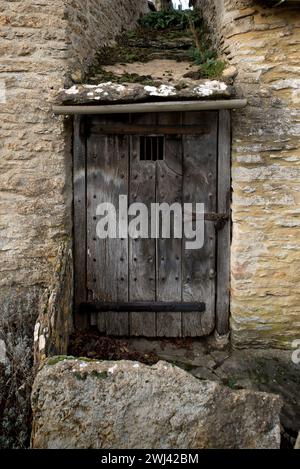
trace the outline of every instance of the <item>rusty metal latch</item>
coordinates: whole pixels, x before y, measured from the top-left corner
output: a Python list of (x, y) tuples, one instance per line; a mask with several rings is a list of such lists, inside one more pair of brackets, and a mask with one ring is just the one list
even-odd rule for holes
[(225, 226), (227, 222), (228, 222), (230, 218), (229, 214), (225, 213), (217, 213), (212, 212), (208, 213), (205, 213), (204, 218), (207, 221), (212, 221), (216, 224), (215, 225), (216, 230), (222, 230)]
[[(206, 212), (204, 215), (204, 220), (207, 221), (211, 221), (215, 223), (215, 227), (218, 231), (223, 229), (228, 221), (230, 220), (230, 216), (228, 213), (224, 213)], [(198, 213), (193, 212), (193, 221), (196, 221)]]

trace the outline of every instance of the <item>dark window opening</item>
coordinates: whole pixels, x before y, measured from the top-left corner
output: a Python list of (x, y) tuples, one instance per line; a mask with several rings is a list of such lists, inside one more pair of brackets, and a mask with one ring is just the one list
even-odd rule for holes
[(164, 140), (164, 136), (141, 136), (140, 139), (140, 160), (149, 161), (156, 161), (164, 159), (164, 147), (165, 149)]

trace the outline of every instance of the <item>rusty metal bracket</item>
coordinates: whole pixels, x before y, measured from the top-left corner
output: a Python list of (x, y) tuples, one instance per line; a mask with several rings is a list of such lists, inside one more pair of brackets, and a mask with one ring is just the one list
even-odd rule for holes
[[(218, 231), (223, 229), (228, 221), (230, 220), (230, 216), (228, 213), (224, 213), (206, 212), (204, 215), (204, 220), (206, 221), (210, 221), (215, 223), (215, 227)], [(196, 222), (198, 214), (194, 212), (193, 212), (192, 216), (192, 220)]]
[(228, 222), (230, 218), (229, 214), (223, 213), (216, 213), (213, 212), (209, 213), (205, 213), (204, 218), (207, 221), (212, 221), (215, 223), (215, 227), (217, 231), (222, 230), (225, 226), (227, 222)]

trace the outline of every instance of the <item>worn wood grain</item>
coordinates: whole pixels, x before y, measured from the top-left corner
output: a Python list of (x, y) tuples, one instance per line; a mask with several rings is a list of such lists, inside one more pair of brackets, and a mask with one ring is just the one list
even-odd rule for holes
[(79, 314), (80, 303), (86, 301), (87, 297), (86, 270), (86, 142), (84, 122), (80, 116), (75, 116), (74, 121), (73, 159), (74, 157), (73, 170), (73, 176), (74, 198), (73, 202), (74, 218), (74, 295), (75, 325), (77, 329), (85, 329), (88, 325), (90, 316)]
[[(165, 239), (159, 238), (156, 245), (157, 251), (156, 273), (157, 279), (157, 301), (181, 301), (182, 293), (181, 283), (182, 239), (174, 239), (174, 219), (172, 215), (171, 220), (171, 239)], [(169, 135), (165, 137), (165, 156), (164, 160), (157, 163), (156, 202), (169, 204), (178, 203), (181, 205), (182, 201), (182, 140), (181, 136)], [(181, 320), (181, 312), (165, 312), (161, 313), (157, 313), (157, 337), (179, 337), (182, 335)], [(168, 114), (159, 114), (158, 119), (159, 125), (181, 125), (181, 113), (170, 113)]]
[[(91, 132), (100, 133), (107, 135), (111, 134), (116, 135), (124, 134), (129, 135), (198, 135), (202, 135), (211, 131), (205, 124), (201, 125), (189, 125), (185, 126), (179, 125), (174, 120), (174, 125), (170, 124), (146, 125), (132, 125), (134, 124), (124, 125), (116, 123), (112, 125), (102, 124), (95, 122), (91, 128)], [(177, 120), (180, 113), (160, 113), (157, 117), (160, 122), (165, 118), (173, 114), (175, 120)]]
[[(119, 238), (106, 240), (106, 290), (111, 296), (111, 298), (117, 301), (128, 301), (128, 238)], [(111, 162), (110, 173), (113, 182), (109, 183), (108, 196), (108, 200), (117, 208), (119, 204), (119, 195), (128, 195), (128, 160), (129, 138), (124, 136), (114, 136), (108, 137), (110, 143), (109, 154), (109, 158)], [(112, 311), (106, 314), (106, 331), (108, 335), (124, 336), (128, 336), (129, 332), (129, 313), (121, 314)], [(119, 224), (117, 220), (117, 230), (119, 230)]]
[[(203, 336), (211, 333), (217, 320), (217, 331), (221, 334), (228, 332), (229, 296), (229, 260), (230, 226), (229, 222), (216, 236), (213, 213), (228, 213), (230, 206), (230, 111), (221, 111), (219, 119), (217, 112), (171, 113), (104, 116), (94, 116), (86, 132), (87, 140), (80, 130), (80, 120), (76, 119), (74, 126), (74, 204), (75, 296), (76, 320), (81, 327), (87, 327), (89, 314), (78, 314), (78, 307), (81, 303), (88, 304), (154, 302), (158, 303), (205, 303), (205, 312), (195, 311), (150, 311), (110, 311), (91, 313), (92, 320), (102, 332), (112, 335), (127, 335), (153, 337)], [(170, 239), (152, 239), (97, 239), (96, 228), (99, 218), (96, 214), (97, 204), (110, 202), (118, 207), (119, 195), (128, 195), (128, 203), (141, 202), (149, 207), (149, 231), (150, 227), (150, 205), (154, 202), (171, 204), (175, 202), (204, 203), (206, 212), (210, 213), (205, 222), (205, 244), (201, 250), (186, 250), (186, 239), (174, 239), (173, 232)], [(140, 160), (140, 135), (134, 134), (137, 130), (162, 135), (160, 130), (172, 129), (165, 137), (165, 159), (157, 161)], [(128, 134), (115, 135), (112, 131), (104, 134), (105, 129), (128, 129)], [(175, 132), (182, 125), (190, 130), (184, 134)], [(191, 132), (198, 127), (207, 131)], [(219, 144), (217, 139), (219, 122)]]
[[(156, 251), (155, 240), (150, 238), (146, 239), (137, 238), (135, 239), (129, 238), (129, 293), (130, 301), (156, 301), (156, 277), (155, 273), (156, 255)], [(151, 203), (155, 202), (156, 168), (155, 162), (149, 161), (140, 161), (139, 153), (140, 149), (140, 142), (138, 136), (131, 136), (130, 164), (130, 203), (142, 202), (147, 206), (150, 214), (150, 207)], [(150, 312), (138, 313), (132, 312), (130, 315), (130, 334), (135, 336), (156, 337), (156, 315)], [(132, 116), (132, 124), (153, 124), (155, 121), (155, 115), (137, 115), (139, 116)]]
[[(128, 137), (124, 136), (106, 136), (91, 134), (88, 140), (88, 160), (87, 171), (88, 185), (87, 198), (88, 202), (87, 211), (87, 223), (88, 243), (87, 262), (89, 301), (99, 300), (104, 301), (128, 301), (128, 239), (110, 239), (98, 239), (96, 232), (96, 227), (100, 218), (96, 214), (97, 206), (101, 203), (110, 203), (118, 209), (119, 195), (128, 195), (128, 150), (129, 146)], [(104, 312), (97, 316), (97, 324), (100, 331), (112, 335), (128, 335), (128, 316), (112, 312), (106, 313)]]
[[(217, 113), (213, 112), (203, 113), (184, 113), (183, 118), (184, 123), (199, 121), (205, 121), (211, 128), (210, 134), (203, 136), (183, 136), (183, 203), (204, 203), (206, 212), (216, 212), (217, 194), (216, 190), (217, 184)], [(205, 235), (204, 246), (199, 250), (187, 250), (183, 243), (183, 273), (182, 277), (183, 301), (205, 301), (207, 310), (202, 314), (196, 313), (187, 313), (182, 319), (183, 336), (196, 336), (209, 335), (214, 328), (215, 318), (215, 273), (216, 237), (214, 225), (211, 221), (205, 221)]]
[[(103, 176), (105, 169), (105, 160), (103, 156), (106, 152), (107, 142), (107, 138), (104, 136), (93, 135), (88, 137), (87, 146), (87, 257), (86, 261), (87, 265), (87, 275), (88, 301), (93, 301), (106, 298), (106, 284), (104, 271), (106, 262), (105, 255), (106, 251), (105, 246), (105, 242), (98, 240), (96, 232), (97, 219), (96, 217), (97, 205), (105, 201), (105, 181)], [(92, 325), (98, 325), (100, 332), (106, 333), (106, 316), (103, 312), (101, 315), (91, 315)], [(101, 191), (103, 186), (104, 192)]]
[[(216, 310), (216, 326), (217, 332), (221, 335), (227, 334), (229, 330), (229, 313), (230, 291), (230, 250), (231, 224), (229, 219), (228, 223), (218, 233), (217, 256), (217, 287)], [(218, 150), (218, 211), (230, 214), (231, 198), (231, 120), (230, 111), (226, 110), (219, 111), (219, 127)]]

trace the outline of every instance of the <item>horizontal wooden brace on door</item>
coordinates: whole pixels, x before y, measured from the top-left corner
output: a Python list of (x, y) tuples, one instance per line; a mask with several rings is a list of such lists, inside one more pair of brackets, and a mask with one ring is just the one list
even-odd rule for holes
[(150, 125), (148, 126), (128, 124), (120, 125), (107, 125), (95, 123), (91, 125), (90, 132), (94, 132), (98, 134), (111, 135), (204, 135), (210, 133), (210, 129), (204, 126), (201, 126), (201, 122), (196, 126), (177, 126), (155, 125)]
[(93, 105), (54, 105), (52, 108), (54, 114), (63, 115), (97, 115), (106, 114), (139, 113), (143, 113), (176, 112), (183, 112), (194, 111), (232, 109), (244, 108), (248, 103), (247, 99), (227, 99), (229, 100), (185, 101), (157, 102), (134, 103), (128, 104)]
[(90, 302), (86, 303), (82, 303), (80, 306), (80, 313), (90, 313), (113, 312), (154, 312), (152, 313), (161, 312), (181, 312), (185, 313), (192, 312), (204, 312), (206, 308), (205, 303), (201, 302), (191, 303), (169, 302), (130, 302), (126, 303), (116, 302), (109, 303), (95, 302)]

